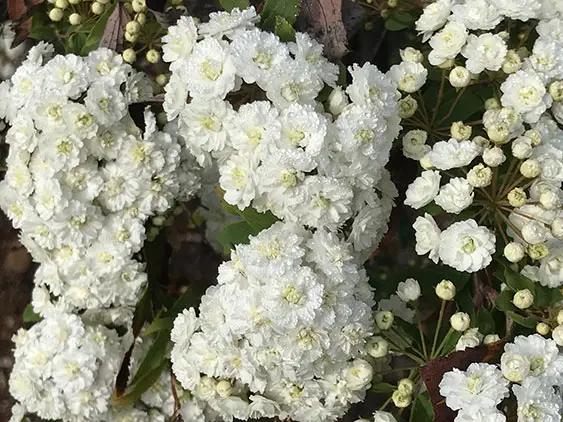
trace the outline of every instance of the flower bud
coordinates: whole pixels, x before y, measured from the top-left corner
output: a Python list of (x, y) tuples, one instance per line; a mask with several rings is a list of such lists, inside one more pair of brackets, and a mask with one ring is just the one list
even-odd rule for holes
[(453, 87), (458, 88), (466, 87), (471, 81), (471, 74), (466, 68), (461, 66), (458, 66), (451, 70), (449, 75), (449, 79), (450, 83)]
[(521, 164), (520, 168), (520, 172), (524, 177), (529, 178), (533, 178), (537, 177), (540, 173), (540, 167), (538, 161), (534, 159), (528, 159)]
[(100, 15), (105, 11), (105, 7), (102, 3), (95, 1), (94, 1), (91, 6), (91, 11), (96, 15)]
[(511, 148), (513, 156), (519, 159), (523, 160), (529, 158), (532, 152), (532, 148), (531, 139), (524, 136), (520, 136), (512, 142)]
[(466, 331), (469, 328), (470, 324), (470, 318), (468, 314), (463, 312), (458, 312), (454, 314), (453, 314), (450, 319), (450, 323), (453, 329), (460, 332)]
[(551, 330), (550, 326), (548, 324), (541, 322), (536, 325), (536, 332), (539, 334), (544, 336), (548, 334)]
[(526, 204), (527, 196), (526, 192), (522, 189), (517, 187), (513, 189), (508, 193), (507, 197), (509, 204), (513, 207), (521, 207), (525, 205)]
[(397, 7), (398, 3), (398, 0), (388, 0), (387, 3), (387, 4), (389, 8), (393, 8)]
[(384, 338), (379, 336), (375, 336), (368, 340), (366, 347), (366, 353), (375, 358), (379, 358), (383, 357), (387, 355), (389, 350), (389, 344)]
[(146, 14), (142, 12), (138, 13), (137, 13), (134, 18), (141, 26), (145, 25), (146, 21)]
[(69, 23), (72, 25), (79, 25), (82, 21), (82, 16), (78, 13), (72, 13), (69, 17)]
[(435, 288), (436, 295), (443, 300), (449, 301), (453, 300), (456, 294), (456, 287), (451, 281), (447, 280), (442, 280)]
[(516, 307), (520, 309), (526, 309), (533, 305), (534, 300), (534, 296), (532, 292), (528, 289), (523, 289), (516, 292), (513, 297), (513, 302)]
[(553, 210), (561, 207), (561, 198), (558, 191), (548, 190), (540, 194), (539, 202), (544, 209), (549, 210)]
[(558, 80), (560, 81), (555, 81), (550, 84), (548, 88), (548, 91), (554, 101), (563, 101), (563, 81)]
[(216, 387), (216, 391), (219, 396), (225, 398), (231, 396), (232, 392), (232, 386), (230, 381), (224, 380), (222, 380), (217, 383)]
[(153, 49), (150, 49), (146, 54), (146, 58), (148, 62), (153, 63), (157, 63), (160, 59), (160, 54), (157, 50)]
[(474, 187), (485, 187), (491, 184), (492, 180), (492, 176), (493, 176), (491, 168), (487, 167), (482, 164), (477, 164), (468, 172), (467, 177), (467, 182)]
[(503, 163), (506, 159), (506, 158), (501, 148), (496, 147), (492, 147), (494, 148), (485, 149), (483, 153), (483, 160), (488, 166), (492, 167), (496, 167)]
[(400, 379), (397, 385), (397, 391), (405, 395), (412, 395), (412, 394), (414, 390), (414, 383), (411, 379), (407, 378)]
[(563, 218), (559, 217), (557, 217), (552, 221), (551, 226), (551, 233), (554, 237), (558, 239), (563, 240)]
[(531, 370), (530, 365), (530, 360), (526, 357), (510, 353), (503, 353), (501, 357), (501, 370), (505, 378), (512, 382), (520, 382), (528, 376)]
[(392, 325), (394, 321), (394, 316), (392, 312), (388, 311), (378, 311), (375, 317), (376, 323), (379, 329), (384, 330), (388, 330)]
[(400, 51), (400, 55), (402, 60), (416, 63), (422, 63), (424, 57), (422, 53), (418, 50), (414, 48), (410, 47), (406, 47), (405, 49), (401, 49)]
[(61, 21), (64, 15), (64, 13), (61, 9), (57, 8), (54, 8), (49, 11), (49, 19), (54, 22), (56, 22)]
[(151, 227), (148, 232), (147, 235), (147, 240), (150, 242), (154, 241), (158, 235), (159, 235), (160, 231), (158, 227)]
[(63, 9), (63, 10), (69, 7), (69, 1), (67, 0), (56, 0), (55, 3), (55, 7), (60, 8), (58, 9)]
[(502, 123), (496, 123), (487, 128), (486, 127), (487, 134), (491, 140), (496, 144), (504, 144), (508, 142), (508, 138), (509, 132), (508, 128), (506, 124), (501, 122)]
[(438, 68), (443, 69), (451, 69), (455, 64), (455, 60), (453, 59), (447, 59), (437, 66)]
[(460, 351), (469, 348), (477, 347), (482, 342), (483, 338), (482, 334), (478, 330), (478, 328), (471, 328), (464, 333), (460, 338), (456, 344), (455, 349), (456, 351)]
[(556, 344), (560, 346), (563, 346), (563, 325), (559, 325), (559, 326), (555, 328), (552, 332), (552, 337)]
[(146, 9), (146, 1), (144, 0), (133, 0), (132, 5), (133, 11), (137, 13), (144, 12)]
[(135, 43), (138, 39), (139, 38), (139, 34), (138, 33), (134, 34), (128, 33), (130, 32), (125, 32), (124, 36), (127, 41), (131, 43)]
[(504, 255), (508, 261), (513, 262), (511, 263), (516, 263), (520, 261), (524, 258), (525, 254), (525, 248), (522, 244), (515, 242), (510, 242), (505, 246), (504, 251)]
[(168, 76), (165, 74), (160, 74), (156, 76), (155, 81), (159, 86), (165, 86), (168, 81)]
[(333, 89), (328, 98), (328, 102), (329, 110), (335, 117), (341, 114), (345, 107), (349, 104), (349, 100), (346, 94), (340, 87), (335, 87), (337, 88)]
[(506, 55), (502, 67), (503, 72), (507, 74), (515, 73), (521, 68), (522, 62), (520, 55), (514, 50), (509, 50)]
[(528, 220), (521, 229), (521, 233), (524, 240), (528, 243), (534, 245), (542, 243), (546, 241), (548, 235), (548, 231), (544, 223), (537, 220)]
[(129, 49), (124, 50), (122, 54), (123, 60), (128, 63), (132, 63), (135, 62), (136, 58), (136, 54), (134, 50), (131, 48), (127, 48)]
[(434, 167), (432, 163), (431, 164), (430, 156), (429, 154), (425, 154), (419, 161), (419, 162), (422, 168), (425, 170), (433, 169)]
[(373, 422), (397, 422), (394, 416), (390, 413), (383, 411), (375, 411), (373, 415)]
[(430, 146), (426, 145), (427, 135), (427, 131), (416, 129), (407, 132), (403, 137), (402, 143), (403, 147), (403, 155), (408, 158), (416, 160), (420, 160), (423, 156), (430, 152), (431, 148)]
[(393, 402), (397, 408), (405, 408), (409, 406), (412, 402), (412, 396), (410, 393), (409, 395), (403, 394), (398, 390), (397, 390), (393, 392), (392, 397)]
[(472, 139), (473, 144), (474, 143), (484, 149), (484, 148), (488, 148), (490, 144), (490, 141), (486, 138), (482, 136), (478, 135)]
[(539, 244), (533, 244), (529, 245), (527, 249), (527, 253), (529, 257), (535, 260), (539, 260), (547, 256), (549, 252), (549, 249), (547, 245), (543, 243)]
[(420, 297), (421, 293), (421, 289), (418, 281), (412, 278), (411, 278), (399, 283), (397, 289), (397, 294), (403, 302), (415, 301)]
[(418, 106), (417, 101), (409, 95), (399, 100), (399, 107), (398, 114), (401, 119), (407, 119), (411, 117), (416, 113)]
[(491, 97), (485, 101), (485, 109), (488, 110), (493, 110), (499, 109), (501, 108), (501, 104), (499, 100), (495, 97)]
[(528, 129), (524, 134), (524, 136), (530, 139), (532, 147), (535, 147), (541, 144), (542, 140), (542, 136), (541, 136), (540, 132), (534, 129)]
[(494, 343), (500, 340), (500, 336), (497, 334), (489, 334), (485, 336), (483, 340), (483, 344), (487, 344)]
[(139, 33), (141, 29), (141, 25), (137, 21), (133, 20), (128, 22), (125, 27), (126, 32), (131, 34), (134, 35)]
[(199, 383), (196, 388), (198, 395), (205, 399), (206, 398), (212, 398), (216, 391), (216, 381), (212, 377), (206, 376), (202, 376)]
[(356, 359), (350, 365), (347, 372), (346, 379), (348, 386), (351, 390), (362, 390), (367, 385), (371, 382), (373, 375), (373, 369), (371, 365), (366, 361), (361, 359)]
[(471, 136), (472, 131), (472, 127), (468, 125), (465, 125), (462, 121), (458, 121), (453, 123), (452, 124), (450, 130), (452, 137), (460, 141), (464, 140), (468, 140)]
[(68, 0), (69, 2), (69, 4), (75, 5), (80, 3), (83, 0)]
[(559, 311), (557, 317), (557, 324), (559, 325), (563, 325), (563, 309)]

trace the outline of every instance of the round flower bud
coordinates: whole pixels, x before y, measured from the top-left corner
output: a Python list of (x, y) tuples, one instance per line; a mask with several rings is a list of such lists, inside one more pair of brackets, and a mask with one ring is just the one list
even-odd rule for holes
[(69, 1), (67, 0), (56, 0), (55, 3), (55, 7), (59, 8), (60, 9), (66, 9), (69, 5)]
[(417, 129), (415, 129), (407, 132), (403, 137), (402, 143), (403, 147), (403, 155), (408, 158), (415, 160), (419, 160), (425, 155), (430, 152), (431, 148), (430, 146), (426, 145), (427, 138), (428, 136), (426, 131)]
[(126, 32), (131, 34), (134, 35), (139, 33), (141, 29), (141, 24), (140, 26), (139, 22), (133, 20), (128, 22), (125, 27)]
[(468, 314), (463, 312), (457, 312), (451, 316), (450, 321), (451, 327), (455, 330), (461, 332), (465, 331), (469, 328), (470, 324), (470, 318)]
[(501, 122), (502, 123), (496, 123), (487, 128), (486, 127), (487, 134), (493, 143), (502, 145), (508, 142), (509, 131), (506, 124)]
[(432, 163), (431, 164), (430, 156), (429, 154), (425, 154), (419, 161), (420, 164), (423, 169), (426, 170), (433, 169), (434, 167)]
[(506, 53), (505, 59), (502, 66), (503, 73), (509, 74), (517, 72), (521, 68), (522, 62), (520, 55), (514, 50), (508, 50), (507, 55)]
[(547, 245), (543, 243), (539, 244), (533, 244), (529, 245), (527, 249), (527, 253), (529, 257), (535, 260), (539, 260), (547, 256), (549, 252), (549, 249)]
[(449, 301), (453, 300), (456, 294), (456, 287), (451, 281), (447, 280), (442, 280), (435, 288), (436, 295), (443, 300)]
[(548, 231), (544, 223), (536, 220), (528, 220), (521, 229), (521, 233), (524, 240), (528, 243), (534, 245), (542, 243), (546, 241), (548, 235)]
[(58, 8), (54, 8), (49, 11), (49, 17), (51, 21), (56, 22), (61, 21), (64, 15), (64, 11)]
[(69, 4), (75, 5), (80, 3), (83, 0), (68, 0), (69, 2)]
[(216, 391), (216, 386), (217, 382), (211, 377), (207, 376), (202, 376), (199, 383), (196, 388), (198, 395), (204, 398), (212, 398)]
[(150, 242), (154, 241), (158, 235), (159, 235), (160, 231), (158, 227), (151, 227), (148, 232), (147, 235), (147, 240)]
[(368, 340), (366, 347), (366, 352), (371, 356), (375, 358), (379, 358), (383, 357), (387, 355), (389, 350), (389, 344), (384, 338), (379, 336), (375, 336)]
[(472, 78), (470, 72), (466, 68), (461, 66), (457, 66), (451, 70), (449, 76), (449, 80), (451, 85), (456, 88), (460, 88), (465, 87), (470, 83)]
[(510, 36), (510, 34), (506, 31), (501, 31), (496, 34), (504, 41), (507, 42), (509, 40)]
[(122, 54), (123, 60), (128, 63), (133, 63), (136, 59), (136, 55), (135, 51), (131, 48), (127, 48), (129, 49), (124, 50)]
[(373, 422), (397, 422), (394, 416), (390, 413), (383, 411), (375, 411), (373, 415)]
[(530, 365), (531, 364), (529, 359), (523, 356), (510, 353), (503, 353), (501, 357), (501, 370), (505, 378), (512, 382), (520, 382), (528, 376), (531, 370)]
[(421, 293), (421, 289), (418, 281), (412, 278), (411, 278), (399, 283), (397, 289), (397, 294), (403, 302), (415, 301), (420, 297)]
[(348, 369), (345, 377), (349, 388), (352, 390), (360, 390), (362, 389), (371, 382), (373, 375), (373, 369), (371, 365), (366, 361), (362, 359), (355, 359), (351, 364)]
[(134, 19), (142, 26), (145, 25), (146, 21), (146, 14), (142, 12), (136, 14)]
[(553, 210), (557, 208), (561, 207), (561, 198), (559, 192), (552, 190), (548, 190), (540, 194), (539, 202), (544, 209), (549, 210)]
[(389, 8), (392, 8), (397, 7), (398, 3), (398, 0), (388, 0), (387, 4)]
[(563, 325), (559, 325), (559, 326), (555, 328), (552, 332), (552, 337), (555, 342), (560, 346), (563, 346)]
[(345, 107), (349, 104), (349, 100), (346, 94), (340, 87), (335, 87), (337, 88), (333, 89), (328, 98), (328, 104), (329, 110), (335, 117), (341, 114)]
[(531, 139), (524, 136), (520, 136), (512, 142), (511, 149), (514, 157), (523, 160), (529, 158), (532, 152), (532, 148)]
[(557, 319), (557, 324), (559, 325), (563, 325), (563, 310), (561, 310), (558, 312)]
[(158, 85), (163, 86), (168, 82), (168, 76), (165, 74), (160, 74), (156, 76), (155, 81)]
[(157, 121), (160, 125), (164, 126), (168, 121), (166, 113), (164, 111), (160, 111), (162, 112), (157, 113)]
[(491, 184), (492, 180), (493, 173), (491, 168), (487, 167), (482, 164), (477, 164), (468, 172), (467, 177), (467, 182), (474, 187), (485, 187)]
[(384, 330), (388, 330), (392, 325), (394, 321), (394, 316), (392, 312), (388, 311), (378, 311), (375, 317), (376, 323), (379, 329)]
[(144, 12), (146, 9), (146, 1), (144, 0), (133, 0), (132, 5), (133, 11), (137, 13)]
[(525, 254), (525, 248), (522, 244), (515, 242), (510, 242), (505, 246), (504, 251), (504, 255), (508, 261), (513, 262), (511, 263), (516, 263), (520, 261), (524, 258)]
[(124, 36), (127, 41), (131, 43), (135, 43), (138, 39), (139, 38), (139, 34), (132, 34), (126, 31)]
[(73, 25), (79, 25), (82, 21), (82, 16), (78, 13), (72, 13), (69, 17), (68, 19), (70, 24)]
[[(416, 113), (418, 106), (417, 100), (409, 95), (399, 100), (399, 107), (398, 114), (401, 119), (407, 119), (411, 117)], [(330, 97), (329, 100), (330, 102)]]
[(520, 168), (520, 172), (524, 177), (529, 178), (533, 178), (537, 177), (540, 173), (540, 167), (538, 161), (534, 159), (528, 159), (521, 164)]
[(217, 383), (217, 384), (215, 388), (217, 393), (220, 397), (227, 397), (231, 396), (232, 392), (232, 387), (231, 382), (230, 382), (226, 380), (222, 380)]
[(520, 309), (526, 309), (533, 305), (534, 300), (534, 296), (532, 292), (528, 289), (523, 289), (516, 292), (513, 297), (513, 302), (516, 307)]
[(157, 63), (160, 59), (160, 54), (157, 50), (153, 49), (150, 49), (146, 54), (146, 58), (148, 62), (153, 63)]
[(507, 197), (509, 204), (513, 207), (521, 207), (525, 205), (526, 203), (527, 197), (526, 192), (522, 189), (517, 187), (513, 189), (508, 193)]
[(439, 63), (438, 68), (443, 69), (451, 69), (455, 64), (455, 60), (453, 59), (447, 59), (440, 64)]
[(494, 110), (499, 109), (501, 108), (501, 104), (499, 100), (495, 97), (494, 97), (487, 99), (485, 102), (485, 109), (488, 110)]
[(92, 3), (91, 8), (92, 13), (96, 14), (97, 15), (101, 15), (104, 11), (106, 6), (101, 3), (96, 1)]
[(559, 217), (558, 217), (554, 219), (553, 220), (551, 224), (551, 233), (554, 237), (558, 239), (563, 240), (563, 218)]
[(465, 125), (462, 121), (459, 121), (452, 123), (450, 130), (452, 137), (456, 139), (461, 141), (464, 140), (468, 140), (471, 136), (472, 131), (472, 127), (468, 125)]
[(392, 397), (393, 402), (397, 408), (405, 408), (409, 406), (412, 402), (412, 395), (410, 394), (403, 394), (398, 390), (397, 390), (393, 392)]
[(539, 334), (544, 336), (548, 334), (551, 330), (550, 326), (548, 324), (541, 322), (536, 325), (536, 332)]
[(422, 62), (424, 58), (423, 54), (418, 50), (412, 47), (406, 47), (405, 49), (401, 49), (400, 52), (401, 60), (406, 61), (418, 63), (422, 63)]
[(500, 336), (497, 334), (489, 334), (485, 336), (483, 340), (483, 344), (487, 344), (494, 343), (500, 340)]
[(563, 101), (563, 81), (554, 81), (549, 85), (548, 90), (549, 94), (550, 94), (554, 101)]
[(412, 395), (412, 394), (414, 390), (414, 383), (411, 379), (407, 378), (400, 379), (397, 385), (397, 391), (398, 391), (405, 395)]
[(494, 148), (485, 149), (483, 153), (483, 160), (485, 164), (491, 167), (496, 167), (503, 163), (506, 159), (506, 158), (502, 150), (498, 147), (492, 147)]
[(541, 136), (540, 132), (534, 129), (528, 129), (524, 134), (524, 136), (530, 139), (532, 147), (535, 147), (541, 144), (542, 140), (542, 136)]
[(488, 148), (490, 144), (490, 141), (486, 138), (482, 136), (478, 135), (472, 139), (472, 142), (482, 148)]

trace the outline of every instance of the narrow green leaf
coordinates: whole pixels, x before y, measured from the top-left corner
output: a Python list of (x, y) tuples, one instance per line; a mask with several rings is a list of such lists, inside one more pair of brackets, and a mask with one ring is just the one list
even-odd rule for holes
[(118, 405), (125, 406), (130, 406), (134, 404), (140, 396), (150, 388), (159, 378), (163, 370), (168, 366), (169, 362), (166, 359), (157, 366), (150, 370), (129, 387), (124, 394), (113, 399), (113, 402)]
[(456, 331), (452, 330), (450, 333), (441, 350), (440, 355), (445, 356), (446, 356), (453, 351), (463, 333), (461, 332)]
[(261, 15), (261, 27), (266, 30), (273, 32), (275, 31), (276, 21), (276, 17), (284, 18), (290, 25), (294, 25), (299, 12), (300, 0), (266, 0)]
[(432, 404), (428, 392), (424, 392), (416, 397), (415, 402), (413, 406), (412, 411), (416, 415), (416, 419), (410, 419), (420, 422), (432, 422), (434, 419), (434, 414)]
[(249, 1), (247, 0), (219, 0), (219, 2), (223, 8), (224, 9), (228, 12), (235, 8), (243, 9), (247, 9), (249, 6)]
[(167, 359), (170, 348), (170, 331), (159, 331), (154, 341), (144, 357), (130, 383), (130, 385), (137, 383), (140, 379), (145, 377), (149, 373), (160, 366)]
[(381, 383), (375, 384), (371, 389), (372, 392), (379, 393), (388, 393), (392, 392), (397, 388), (393, 385), (388, 383), (383, 382)]
[(506, 290), (501, 291), (497, 297), (495, 301), (495, 306), (500, 310), (504, 312), (511, 311), (515, 311), (516, 309), (512, 302), (514, 294), (514, 292), (509, 289), (504, 289)]
[(295, 30), (291, 24), (283, 17), (279, 16), (275, 16), (275, 29), (274, 33), (279, 37), (282, 42), (291, 42), (295, 41)]
[(268, 228), (278, 220), (270, 211), (263, 213), (257, 212), (253, 207), (247, 207), (247, 208), (240, 213), (240, 214), (245, 220), (257, 233)]
[(393, 19), (391, 18), (390, 18), (386, 20), (384, 25), (387, 30), (392, 31), (399, 31), (407, 28), (409, 25)]
[(223, 246), (225, 253), (229, 253), (238, 244), (247, 244), (249, 241), (249, 236), (258, 234), (261, 231), (254, 228), (246, 221), (239, 222), (233, 223), (223, 229), (219, 235), (218, 242)]
[(154, 319), (150, 325), (143, 331), (142, 336), (146, 337), (159, 331), (166, 330), (170, 331), (172, 329), (175, 317), (163, 317), (161, 316)]
[(536, 318), (530, 316), (526, 317), (516, 313), (517, 312), (511, 311), (507, 311), (507, 316), (514, 320), (517, 324), (521, 325), (527, 328), (535, 328), (537, 324), (537, 322)]
[(32, 324), (40, 321), (43, 319), (41, 316), (34, 312), (33, 308), (31, 304), (28, 304), (25, 308), (23, 312), (23, 322)]
[(88, 35), (79, 53), (80, 55), (85, 56), (98, 47), (99, 43), (104, 32), (105, 26), (109, 17), (113, 11), (117, 3), (114, 3), (108, 7), (98, 20)]

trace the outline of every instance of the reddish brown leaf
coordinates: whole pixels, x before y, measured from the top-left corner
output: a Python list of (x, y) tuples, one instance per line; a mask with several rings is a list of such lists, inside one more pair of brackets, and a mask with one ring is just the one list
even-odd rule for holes
[(507, 340), (504, 339), (497, 342), (452, 353), (447, 356), (433, 360), (421, 369), (421, 374), (429, 393), (434, 412), (434, 422), (451, 422), (457, 414), (446, 406), (444, 397), (440, 396), (439, 385), (445, 373), (455, 368), (462, 370), (466, 370), (469, 365), (474, 362), (490, 362), (498, 359), (503, 350)]
[(31, 9), (35, 6), (43, 3), (43, 0), (7, 0), (8, 17), (12, 21), (17, 23), (14, 29), (16, 34), (13, 42), (12, 47), (16, 46), (27, 39), (31, 25), (30, 14)]
[(130, 20), (129, 15), (122, 2), (118, 2), (108, 19), (102, 36), (100, 40), (99, 46), (108, 48), (120, 52), (123, 50), (123, 43), (125, 30), (125, 26)]
[(301, 4), (301, 17), (305, 20), (306, 28), (311, 28), (312, 34), (316, 39), (324, 45), (324, 53), (329, 57), (335, 59), (341, 58), (348, 50), (346, 46), (347, 42), (347, 37), (346, 30), (342, 21), (342, 0), (304, 0)]

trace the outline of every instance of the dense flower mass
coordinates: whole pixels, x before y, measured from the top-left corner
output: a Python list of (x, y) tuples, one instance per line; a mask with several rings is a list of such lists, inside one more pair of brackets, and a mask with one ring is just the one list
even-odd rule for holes
[(312, 233), (294, 224), (278, 222), (250, 240), (250, 245), (238, 245), (230, 260), (221, 265), (217, 286), (209, 288), (203, 297), (197, 319), (192, 308), (176, 318), (172, 335), (174, 346), (172, 353), (173, 371), (180, 383), (198, 400), (222, 416), (222, 420), (270, 417), (290, 418), (303, 421), (321, 421), (334, 420), (345, 412), (349, 404), (362, 400), (371, 380), (372, 368), (364, 356), (366, 341), (373, 331), (372, 311), (373, 299), (364, 271), (359, 267), (349, 246), (323, 228)]
[[(187, 148), (204, 168), (217, 167), (219, 171), (219, 185), (225, 191), (224, 200), (243, 209), (251, 205), (259, 211), (271, 211), (281, 220), (336, 231), (348, 223), (347, 234), (356, 251), (368, 253), (381, 241), (396, 192), (384, 168), (388, 160), (391, 146), (400, 129), (397, 111), (399, 94), (396, 87), (402, 70), (393, 68), (387, 76), (370, 64), (349, 68), (353, 81), (344, 91), (336, 87), (338, 67), (322, 56), (322, 46), (306, 34), (297, 32), (295, 42), (282, 43), (277, 36), (254, 27), (256, 20), (254, 8), (242, 12), (236, 9), (232, 12), (213, 15), (210, 22), (198, 24), (190, 17), (182, 17), (165, 38), (164, 59), (171, 62), (172, 75), (166, 89), (164, 107), (170, 120), (174, 121)], [(324, 85), (333, 88), (327, 113), (316, 99)], [(425, 79), (424, 69), (416, 68), (421, 78)]]
[(35, 275), (34, 308), (38, 313), (47, 314), (56, 308), (68, 311), (116, 306), (135, 306), (146, 281), (143, 265), (132, 258), (141, 248), (146, 237), (144, 224), (150, 216), (165, 212), (178, 200), (187, 200), (198, 188), (198, 176), (189, 165), (190, 155), (182, 151), (173, 134), (157, 131), (155, 117), (146, 110), (144, 135), (135, 125), (128, 112), (127, 105), (148, 98), (152, 93), (151, 83), (144, 74), (136, 72), (113, 51), (106, 49), (95, 50), (84, 58), (73, 55), (51, 57), (53, 48), (41, 42), (29, 52), (27, 60), (17, 70), (10, 81), (2, 84), (3, 95), (0, 116), (6, 117), (10, 127), (5, 138), (10, 147), (5, 178), (0, 184), (0, 204), (16, 228), (21, 229), (21, 241), (41, 265)]

